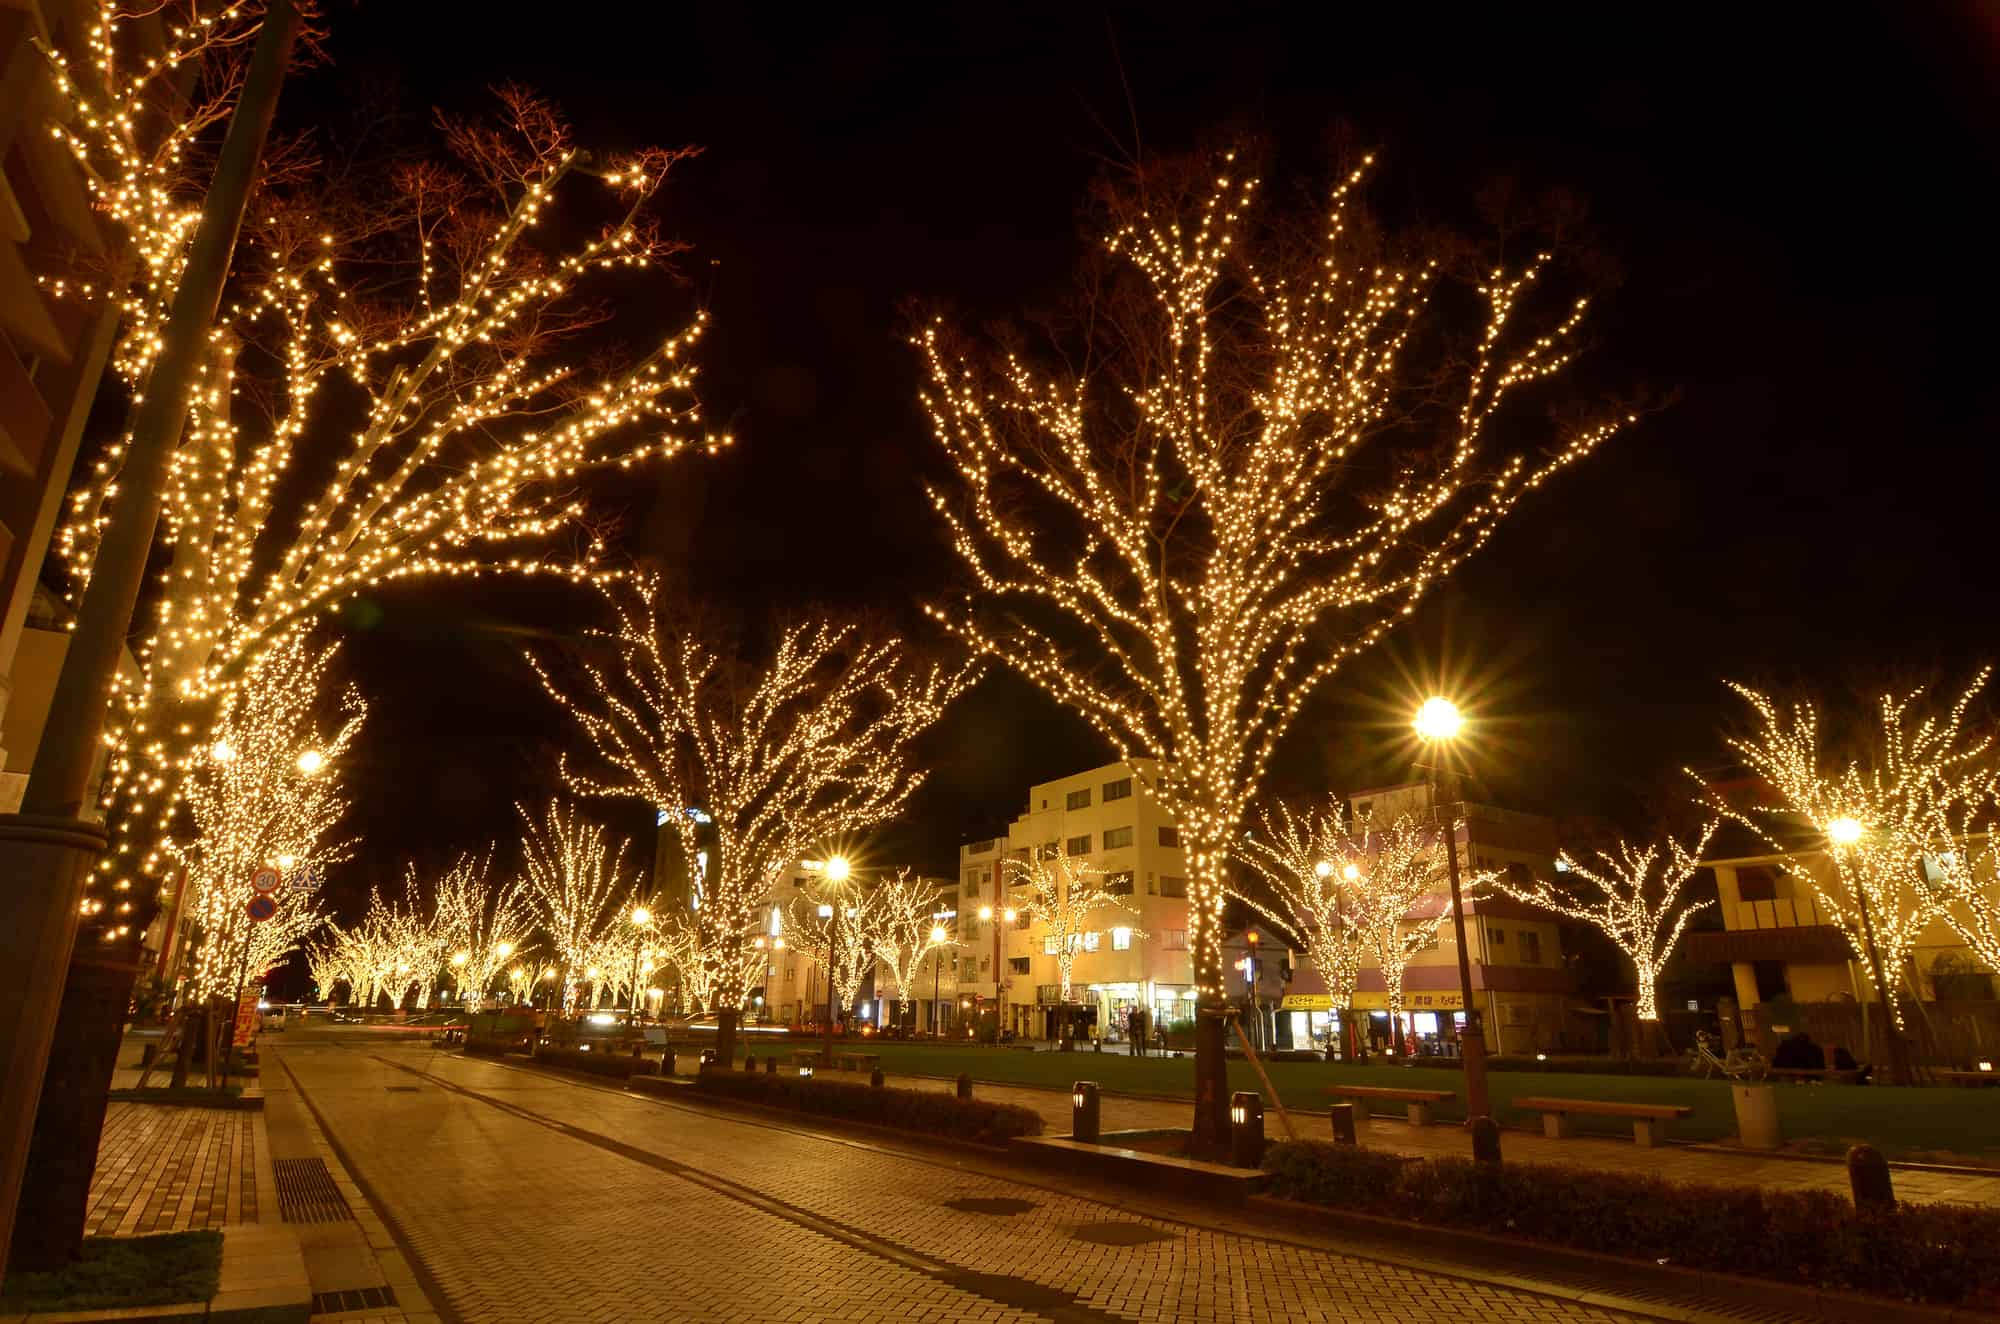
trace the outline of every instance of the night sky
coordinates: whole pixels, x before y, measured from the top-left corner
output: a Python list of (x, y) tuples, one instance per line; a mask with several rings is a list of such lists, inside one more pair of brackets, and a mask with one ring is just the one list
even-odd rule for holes
[[(1722, 678), (1835, 686), (1884, 666), (1941, 664), (1953, 678), (1994, 652), (1995, 298), (1993, 223), (2000, 9), (1989, 5), (1735, 6), (1461, 12), (1451, 6), (1310, 7), (928, 7), (892, 14), (732, 5), (514, 6), (369, 2), (331, 6), (331, 63), (286, 91), (295, 124), (337, 108), (362, 84), (392, 83), (411, 107), (481, 108), (487, 84), (516, 79), (561, 102), (586, 146), (700, 145), (669, 186), (667, 225), (689, 241), (683, 295), (713, 312), (701, 398), (739, 437), (732, 454), (662, 467), (656, 489), (617, 495), (628, 551), (665, 557), (720, 605), (751, 613), (810, 603), (878, 607), (906, 618), (955, 575), (919, 486), (941, 463), (916, 400), (921, 365), (902, 339), (910, 299), (976, 326), (1062, 288), (1080, 252), (1076, 210), (1102, 159), (1145, 153), (1178, 151), (1224, 123), (1269, 135), (1286, 182), (1319, 176), (1329, 126), (1352, 123), (1386, 160), (1376, 200), (1412, 214), (1452, 214), (1489, 177), (1580, 194), (1623, 282), (1590, 323), (1597, 345), (1578, 379), (1606, 390), (1641, 388), (1675, 400), (1531, 502), (1387, 650), (1337, 681), (1293, 733), (1272, 789), (1289, 794), (1398, 778), (1404, 703), (1439, 677), (1476, 696), (1492, 733), (1482, 774), (1504, 802), (1566, 814), (1631, 814), (1631, 789), (1720, 754), (1719, 731), (1737, 715)], [(515, 835), (511, 802), (550, 793), (554, 748), (579, 739), (519, 661), (522, 644), (576, 632), (590, 613), (563, 593), (454, 586), (397, 589), (348, 612), (351, 669), (374, 706), (352, 780), (361, 855), (335, 878), (344, 905), (401, 866)], [(935, 774), (907, 822), (874, 843), (880, 858), (949, 873), (958, 841), (990, 835), (1022, 808), (1026, 787), (1104, 756), (1086, 730), (1015, 680), (988, 679), (931, 741)], [(649, 815), (606, 809), (650, 857)]]

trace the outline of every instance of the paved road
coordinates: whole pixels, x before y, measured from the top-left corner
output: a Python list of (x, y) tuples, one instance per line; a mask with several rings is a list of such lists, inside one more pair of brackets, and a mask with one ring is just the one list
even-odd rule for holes
[(1162, 1217), (1040, 1184), (1013, 1181), (958, 1164), (645, 1099), (410, 1045), (314, 1043), (303, 1037), (280, 1050), (284, 1063), (371, 1195), (399, 1229), (461, 1320), (1058, 1321), (1596, 1320), (1631, 1318), (1589, 1306)]

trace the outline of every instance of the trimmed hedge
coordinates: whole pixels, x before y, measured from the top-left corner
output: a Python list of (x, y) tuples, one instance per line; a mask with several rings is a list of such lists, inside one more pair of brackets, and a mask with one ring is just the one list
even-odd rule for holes
[(656, 1075), (661, 1065), (656, 1057), (640, 1057), (597, 1051), (584, 1051), (541, 1045), (533, 1056), (539, 1064), (623, 1079), (636, 1075)]
[(1277, 1143), (1267, 1149), (1264, 1162), (1273, 1195), (1353, 1212), (1509, 1235), (1555, 1245), (1710, 1271), (1735, 1273), (1824, 1289), (1869, 1292), (1897, 1299), (2000, 1308), (2000, 1210), (1974, 1206), (1902, 1204), (1888, 1212), (1858, 1212), (1845, 1197), (1830, 1191), (1783, 1191), (1677, 1183), (1653, 1177), (1571, 1167), (1511, 1163), (1489, 1168), (1458, 1158), (1414, 1160), (1387, 1153), (1311, 1141)]
[(462, 1043), (462, 1051), (471, 1054), (498, 1056), (512, 1052), (521, 1053), (529, 1051), (529, 1045), (517, 1038), (478, 1037), (469, 1034)]
[(699, 1072), (694, 1087), (706, 1094), (826, 1116), (988, 1144), (1002, 1144), (1011, 1137), (1040, 1134), (1044, 1126), (1040, 1115), (1023, 1107), (975, 1100), (961, 1100), (950, 1093), (874, 1087), (862, 1084), (709, 1068)]
[[(1688, 1062), (1685, 1056), (1661, 1058), (1628, 1058), (1597, 1056), (1551, 1056), (1542, 1061), (1530, 1056), (1508, 1055), (1490, 1055), (1485, 1059), (1487, 1071), (1502, 1072), (1624, 1075), (1666, 1077), (1684, 1077), (1688, 1075)], [(1407, 1059), (1410, 1066), (1420, 1069), (1462, 1070), (1463, 1064), (1460, 1058), (1438, 1056)], [(1371, 1055), (1371, 1062), (1379, 1065), (1397, 1060), (1378, 1055)]]

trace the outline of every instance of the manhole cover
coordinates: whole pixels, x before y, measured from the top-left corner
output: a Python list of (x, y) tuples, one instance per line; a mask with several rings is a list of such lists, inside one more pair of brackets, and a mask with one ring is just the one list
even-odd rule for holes
[(1097, 1244), (1117, 1246), (1133, 1246), (1150, 1242), (1174, 1239), (1173, 1234), (1136, 1222), (1107, 1221), (1075, 1225), (1070, 1230), (1073, 1239)]
[(1014, 1215), (1028, 1212), (1037, 1206), (1032, 1202), (1015, 1198), (992, 1198), (969, 1197), (944, 1201), (945, 1207), (962, 1212), (997, 1215)]

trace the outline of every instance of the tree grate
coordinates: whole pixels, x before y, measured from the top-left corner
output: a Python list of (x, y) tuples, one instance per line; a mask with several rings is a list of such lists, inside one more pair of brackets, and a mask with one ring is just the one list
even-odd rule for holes
[(316, 1158), (274, 1159), (281, 1220), (288, 1223), (318, 1223), (348, 1220), (354, 1216), (322, 1159)]
[(362, 1289), (313, 1293), (310, 1313), (315, 1316), (363, 1310), (376, 1310), (399, 1305), (394, 1290), (389, 1285)]

